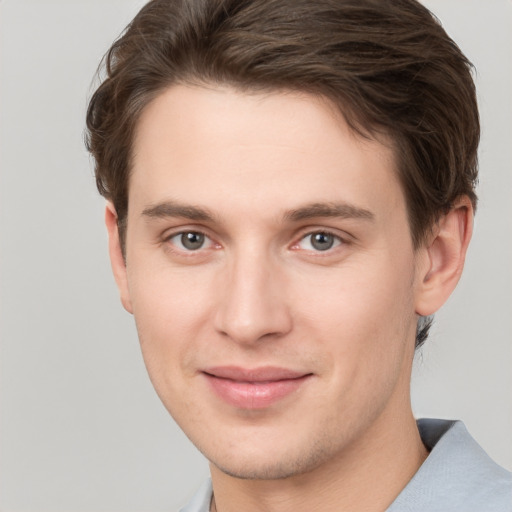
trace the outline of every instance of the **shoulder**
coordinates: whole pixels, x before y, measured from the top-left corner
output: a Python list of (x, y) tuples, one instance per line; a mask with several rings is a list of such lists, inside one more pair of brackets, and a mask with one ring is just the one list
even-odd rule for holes
[(203, 484), (198, 490), (188, 504), (182, 508), (181, 508), (179, 512), (209, 512), (210, 507), (210, 503), (212, 495), (212, 484), (210, 478), (203, 483)]
[(423, 512), (454, 512), (458, 511), (471, 512), (512, 512), (512, 474), (494, 462), (470, 435), (462, 422), (430, 419), (418, 420), (418, 427), (423, 441), (431, 453), (413, 478), (389, 508), (387, 512), (402, 512), (406, 511)]

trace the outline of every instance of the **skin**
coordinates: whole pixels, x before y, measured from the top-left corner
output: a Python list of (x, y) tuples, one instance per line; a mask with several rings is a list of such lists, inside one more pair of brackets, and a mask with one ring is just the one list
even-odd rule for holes
[[(227, 88), (178, 86), (167, 89), (144, 110), (138, 125), (130, 184), (125, 260), (120, 247), (114, 206), (108, 204), (106, 214), (112, 264), (124, 307), (134, 314), (147, 370), (160, 399), (183, 430), (210, 461), (217, 511), (384, 510), (402, 490), (427, 455), (418, 433), (410, 404), (409, 386), (418, 316), (432, 314), (444, 303), (459, 279), (471, 233), (472, 213), (469, 201), (462, 197), (448, 214), (440, 219), (422, 248), (413, 248), (403, 193), (397, 178), (392, 147), (387, 141), (364, 140), (354, 134), (326, 100), (299, 93), (244, 94)], [(225, 365), (251, 370), (269, 366), (289, 369), (308, 376), (293, 392), (260, 408), (237, 407), (214, 392), (204, 371)], [(182, 233), (203, 233), (205, 243), (192, 251), (183, 245)], [(312, 236), (320, 232), (333, 247), (320, 251)]]

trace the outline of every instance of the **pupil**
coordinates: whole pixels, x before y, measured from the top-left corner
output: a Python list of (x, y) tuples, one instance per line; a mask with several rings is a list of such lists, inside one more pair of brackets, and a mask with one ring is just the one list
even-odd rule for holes
[(196, 250), (202, 247), (204, 240), (204, 235), (200, 233), (193, 232), (190, 232), (182, 234), (181, 239), (182, 245), (186, 248), (190, 250)]
[(334, 241), (334, 237), (332, 235), (324, 233), (317, 233), (312, 236), (311, 244), (316, 250), (323, 251), (330, 249), (333, 245)]

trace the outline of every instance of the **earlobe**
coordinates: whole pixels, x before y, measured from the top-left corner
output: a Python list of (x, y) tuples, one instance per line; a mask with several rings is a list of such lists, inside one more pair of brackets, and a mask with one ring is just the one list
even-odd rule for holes
[(133, 313), (130, 297), (128, 285), (126, 264), (122, 249), (119, 235), (118, 220), (116, 211), (112, 203), (108, 200), (105, 211), (105, 223), (107, 228), (109, 240), (109, 252), (112, 270), (120, 293), (120, 298), (124, 308), (130, 313)]
[(416, 294), (416, 314), (423, 316), (428, 316), (433, 314), (444, 304), (455, 288), (460, 278), (464, 265), (467, 249), (472, 235), (473, 219), (473, 208), (470, 200), (465, 196), (457, 200), (451, 210), (440, 218), (430, 239), (422, 250), (426, 261), (417, 277), (419, 281)]

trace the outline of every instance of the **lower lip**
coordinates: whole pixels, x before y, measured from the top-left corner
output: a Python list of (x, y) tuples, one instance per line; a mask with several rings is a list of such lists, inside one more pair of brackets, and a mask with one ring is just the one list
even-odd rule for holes
[(204, 374), (213, 390), (219, 397), (229, 404), (238, 408), (247, 409), (262, 409), (268, 407), (273, 404), (298, 390), (311, 375), (308, 374), (298, 378), (273, 381), (255, 382), (245, 382), (216, 377), (209, 374)]

